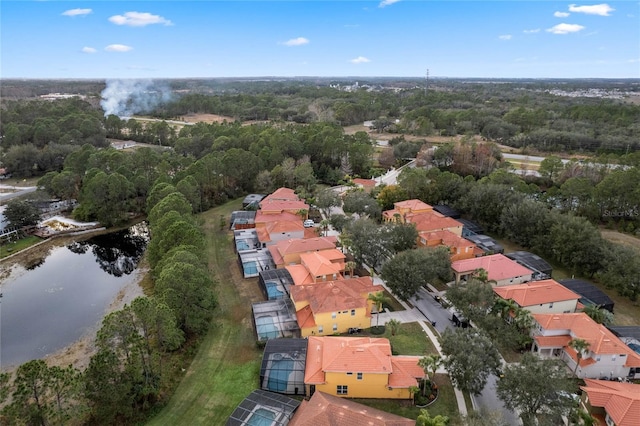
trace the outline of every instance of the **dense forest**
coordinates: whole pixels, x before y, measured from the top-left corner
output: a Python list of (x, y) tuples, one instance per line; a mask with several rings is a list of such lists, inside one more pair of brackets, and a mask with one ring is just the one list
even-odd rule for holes
[[(216, 308), (215, 288), (202, 255), (207, 245), (195, 214), (250, 192), (268, 193), (281, 186), (293, 188), (311, 203), (320, 201), (322, 186), (349, 183), (353, 177), (369, 178), (417, 156), (419, 167), (404, 169), (396, 185), (379, 187), (371, 196), (354, 190), (345, 200), (345, 210), (380, 220), (376, 215), (402, 199), (417, 198), (431, 204), (449, 204), (482, 224), (485, 228), (564, 266), (576, 274), (593, 278), (634, 301), (640, 294), (640, 258), (634, 249), (605, 241), (597, 228), (604, 225), (637, 235), (640, 224), (639, 162), (640, 106), (629, 101), (636, 85), (617, 82), (523, 82), (433, 81), (427, 89), (421, 81), (363, 81), (358, 82), (336, 81), (306, 82), (164, 82), (174, 95), (142, 112), (161, 119), (152, 123), (105, 113), (90, 96), (100, 85), (87, 83), (87, 99), (40, 100), (41, 85), (27, 84), (25, 95), (3, 100), (0, 126), (2, 167), (15, 177), (39, 176), (38, 186), (52, 197), (79, 202), (72, 215), (81, 220), (96, 220), (108, 226), (126, 223), (133, 214), (147, 216), (152, 236), (147, 252), (155, 296), (136, 300), (130, 306), (105, 318), (97, 339), (98, 351), (85, 371), (52, 368), (37, 360), (21, 366), (14, 377), (0, 375), (0, 400), (11, 400), (2, 412), (9, 424), (64, 422), (79, 415), (91, 424), (133, 423), (144, 417), (169, 394), (171, 357), (207, 331)], [(523, 178), (511, 172), (497, 143), (548, 152), (609, 153), (605, 164), (594, 161), (562, 161), (551, 154), (540, 164), (540, 176)], [(369, 248), (381, 246), (362, 236), (373, 228), (345, 217), (331, 217), (334, 227), (346, 230), (359, 256), (365, 260)], [(174, 126), (166, 121), (190, 113), (211, 113), (234, 117), (229, 123)], [(377, 146), (368, 132), (345, 133), (343, 126), (371, 120), (374, 129), (395, 135), (387, 149)], [(107, 137), (149, 143), (128, 151), (111, 148)], [(592, 88), (621, 98), (561, 96), (550, 92), (559, 88), (566, 92), (586, 94)], [(442, 144), (435, 150), (430, 136), (461, 136), (457, 143)], [(63, 85), (51, 85), (57, 89), (77, 93)], [(34, 405), (33, 392), (43, 397)], [(614, 161), (629, 167), (611, 167)]]

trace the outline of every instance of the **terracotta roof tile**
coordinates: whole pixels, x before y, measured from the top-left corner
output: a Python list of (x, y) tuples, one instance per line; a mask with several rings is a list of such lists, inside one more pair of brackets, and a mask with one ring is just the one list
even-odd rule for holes
[(301, 285), (313, 283), (314, 276), (312, 276), (304, 265), (288, 265), (284, 267), (290, 274), (292, 278), (294, 285)]
[(471, 259), (459, 260), (452, 263), (452, 269), (458, 273), (469, 273), (481, 268), (487, 271), (489, 280), (501, 281), (501, 280), (523, 276), (532, 274), (532, 271), (524, 267), (501, 254), (495, 254)]
[(385, 290), (381, 285), (374, 285), (370, 277), (361, 277), (338, 281), (334, 281), (303, 285), (295, 285), (290, 288), (290, 294), (291, 298), (295, 303), (308, 302), (314, 315), (322, 313), (333, 312), (362, 308), (368, 306), (367, 297), (369, 293), (374, 293)]
[(296, 212), (300, 210), (309, 210), (309, 205), (302, 201), (292, 201), (270, 200), (264, 200), (259, 203), (260, 209), (263, 212)]
[(305, 266), (311, 275), (315, 277), (320, 277), (324, 276), (331, 277), (335, 274), (340, 274), (341, 269), (339, 264), (333, 263), (323, 255), (323, 252), (312, 252), (310, 253), (304, 253), (300, 255), (301, 264)]
[(581, 296), (568, 289), (552, 279), (536, 281), (523, 284), (500, 287), (494, 287), (493, 290), (497, 295), (506, 300), (511, 299), (515, 301), (520, 307), (525, 307), (555, 302), (574, 300), (578, 300)]
[(360, 185), (364, 187), (372, 187), (376, 186), (376, 181), (371, 179), (367, 179), (355, 178), (354, 180), (353, 178), (353, 183), (357, 185)]
[(603, 407), (608, 414), (617, 426), (636, 426), (640, 424), (640, 385), (636, 384), (588, 379), (584, 379), (586, 385), (580, 388), (587, 393), (590, 405), (594, 407)]
[(419, 237), (424, 238), (428, 242), (433, 241), (437, 241), (439, 245), (444, 245), (450, 247), (464, 248), (465, 247), (475, 247), (474, 243), (447, 230), (442, 230), (438, 231), (419, 231)]
[(425, 377), (424, 371), (418, 364), (421, 357), (413, 356), (394, 356), (391, 358), (393, 371), (389, 378), (388, 386), (395, 388), (407, 388), (418, 385), (418, 379), (421, 379)]
[(539, 347), (544, 347), (542, 348), (551, 347), (564, 347), (570, 342), (571, 338), (569, 335), (555, 336), (547, 336), (535, 335), (534, 339)]
[(403, 210), (407, 209), (412, 212), (424, 210), (432, 210), (432, 206), (423, 202), (423, 201), (416, 199), (410, 199), (412, 200), (407, 200), (399, 202), (394, 203), (394, 207), (398, 210), (403, 209)]
[(315, 321), (310, 305), (306, 305), (305, 307), (301, 309), (296, 312), (297, 323), (301, 329), (306, 328), (315, 327), (316, 325)]
[(462, 228), (463, 224), (449, 217), (444, 216), (436, 212), (428, 212), (424, 213), (413, 213), (405, 215), (405, 221), (409, 223), (414, 223), (419, 232), (444, 230), (445, 229)]
[(352, 426), (356, 425), (377, 426), (415, 426), (415, 420), (409, 419), (360, 404), (350, 400), (326, 394), (318, 391), (307, 401), (304, 399), (289, 422), (289, 426)]
[(286, 187), (281, 187), (276, 190), (272, 193), (264, 197), (262, 201), (267, 200), (267, 201), (272, 200), (291, 200), (298, 201), (300, 198), (296, 195), (294, 190)]
[(293, 222), (302, 224), (301, 217), (293, 213), (287, 212), (283, 212), (276, 214), (266, 214), (261, 211), (257, 211), (254, 221), (256, 225), (256, 227), (260, 226), (264, 226), (265, 224), (279, 221), (286, 222)]

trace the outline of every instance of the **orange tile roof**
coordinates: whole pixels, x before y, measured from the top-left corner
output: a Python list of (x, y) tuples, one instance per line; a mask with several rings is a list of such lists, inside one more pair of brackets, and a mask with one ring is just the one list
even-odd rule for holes
[(548, 347), (564, 347), (571, 341), (571, 337), (569, 335), (553, 336), (549, 336), (535, 335), (534, 339), (539, 347), (547, 348)]
[(308, 341), (307, 355), (304, 384), (321, 384), (325, 382), (325, 372), (356, 372), (386, 374), (391, 374), (392, 370), (391, 357), (391, 348), (389, 339), (364, 337), (310, 336)]
[(267, 201), (274, 200), (289, 200), (298, 201), (299, 197), (296, 195), (294, 190), (286, 187), (281, 187), (276, 190), (272, 193), (265, 197), (264, 197), (262, 201), (267, 200)]
[[(627, 354), (627, 360), (624, 366), (633, 367), (640, 367), (640, 357), (609, 330), (603, 325), (596, 322), (583, 312), (578, 313), (556, 314), (534, 314), (532, 315), (536, 322), (545, 330), (566, 330), (574, 338), (579, 338), (589, 342), (589, 351), (597, 354)], [(567, 353), (575, 358), (575, 351), (569, 349)]]
[(443, 216), (442, 214), (435, 212), (426, 212), (424, 213), (410, 213), (405, 216), (405, 221), (409, 223), (415, 223), (417, 231), (435, 231), (454, 228), (462, 228), (463, 224), (449, 217)]
[(362, 308), (368, 306), (367, 297), (369, 293), (374, 293), (385, 290), (381, 285), (374, 285), (370, 277), (359, 277), (338, 281), (334, 281), (303, 285), (290, 286), (290, 297), (295, 303), (308, 302), (314, 315), (322, 313), (333, 312)]
[(458, 273), (469, 273), (481, 268), (487, 271), (489, 280), (501, 281), (501, 280), (523, 276), (532, 274), (532, 271), (524, 267), (501, 254), (496, 254), (470, 259), (460, 260), (452, 262), (452, 269)]
[(316, 325), (315, 319), (312, 312), (310, 305), (306, 305), (306, 306), (296, 312), (296, 318), (298, 324), (301, 329), (315, 327)]
[(421, 379), (425, 377), (425, 372), (418, 364), (421, 357), (413, 356), (392, 356), (392, 365), (393, 371), (389, 377), (388, 385), (393, 388), (408, 388), (412, 386), (418, 386), (418, 382), (417, 379)]
[(414, 426), (416, 421), (360, 404), (353, 401), (317, 391), (313, 395), (308, 401), (304, 399), (289, 422), (289, 426), (351, 426), (356, 425), (379, 426)]
[(304, 229), (302, 222), (279, 221), (271, 222), (266, 225), (266, 229), (269, 234), (292, 232), (301, 231), (305, 230)]
[(313, 237), (315, 238), (301, 239), (291, 239), (279, 241), (275, 244), (269, 247), (273, 259), (276, 264), (281, 264), (285, 255), (289, 254), (334, 249), (336, 248), (335, 241), (329, 238), (323, 237)]
[(506, 300), (511, 299), (515, 301), (519, 306), (524, 307), (556, 302), (572, 300), (578, 300), (581, 296), (568, 289), (551, 278), (546, 280), (536, 281), (523, 284), (505, 286), (503, 287), (494, 287), (493, 290), (497, 295)]
[(361, 185), (364, 187), (372, 187), (376, 186), (376, 181), (371, 179), (366, 179), (356, 178), (352, 181), (357, 185)]
[(314, 282), (314, 277), (312, 276), (304, 265), (286, 265), (285, 268), (290, 274), (292, 278), (294, 285), (299, 285), (310, 284)]
[(325, 257), (323, 252), (311, 252), (309, 253), (304, 253), (300, 254), (301, 264), (304, 265), (312, 276), (317, 277), (327, 276), (330, 277), (335, 274), (340, 274), (341, 268), (339, 264), (332, 263), (331, 260)]
[(403, 210), (407, 209), (412, 212), (423, 210), (431, 210), (432, 206), (420, 200), (416, 199), (410, 199), (412, 200), (407, 200), (399, 202), (394, 203), (394, 207), (398, 210), (403, 209)]
[(419, 231), (419, 237), (424, 238), (427, 242), (436, 240), (440, 245), (445, 245), (449, 247), (455, 247), (459, 248), (470, 247), (475, 247), (474, 243), (447, 230), (441, 230), (437, 231)]
[(603, 407), (608, 414), (617, 426), (636, 426), (640, 424), (640, 385), (636, 384), (588, 379), (584, 379), (585, 383), (581, 388), (588, 395), (590, 405), (594, 407)]
[[(261, 212), (281, 212), (285, 211), (292, 212), (296, 212), (300, 210), (309, 210), (309, 205), (302, 201), (284, 201), (278, 200), (264, 201), (259, 203)], [(300, 216), (298, 220), (302, 220)]]
[(282, 212), (278, 214), (266, 214), (261, 211), (257, 211), (254, 221), (257, 227), (263, 225), (263, 226), (269, 223), (281, 221), (282, 222), (293, 222), (302, 224), (300, 216), (290, 212)]

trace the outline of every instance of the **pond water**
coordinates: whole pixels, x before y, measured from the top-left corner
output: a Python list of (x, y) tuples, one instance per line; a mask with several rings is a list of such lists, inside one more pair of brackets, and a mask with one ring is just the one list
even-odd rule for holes
[(52, 248), (43, 258), (32, 259), (27, 266), (15, 265), (3, 279), (0, 288), (0, 366), (5, 367), (21, 364), (32, 359), (39, 359), (71, 344), (87, 333), (95, 331), (112, 301), (116, 298), (120, 290), (135, 279), (135, 271), (148, 241), (148, 231), (145, 224), (138, 224), (124, 231), (97, 236), (86, 240), (73, 242), (65, 246)]

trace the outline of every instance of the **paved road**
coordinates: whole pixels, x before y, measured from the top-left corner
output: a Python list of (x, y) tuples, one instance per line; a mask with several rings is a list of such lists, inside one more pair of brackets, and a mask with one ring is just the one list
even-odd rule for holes
[(36, 191), (38, 187), (32, 186), (34, 187), (23, 187), (15, 186), (0, 184), (0, 188), (14, 190), (17, 192), (5, 193), (0, 193), (0, 203), (3, 204), (8, 200), (22, 195)]
[[(428, 292), (425, 288), (421, 288), (418, 293), (418, 298), (414, 298), (410, 300), (411, 304), (417, 308), (429, 321), (436, 323), (435, 328), (441, 334), (448, 328), (454, 327), (453, 323), (450, 319), (450, 315), (449, 311), (443, 308), (441, 304), (434, 299), (433, 293)], [(497, 397), (495, 385), (497, 377), (491, 374), (485, 387), (480, 395), (472, 398), (474, 404), (474, 408), (481, 409), (483, 408), (489, 411), (501, 412), (506, 423), (510, 425), (519, 425), (520, 421), (516, 413), (505, 408), (501, 400)]]

